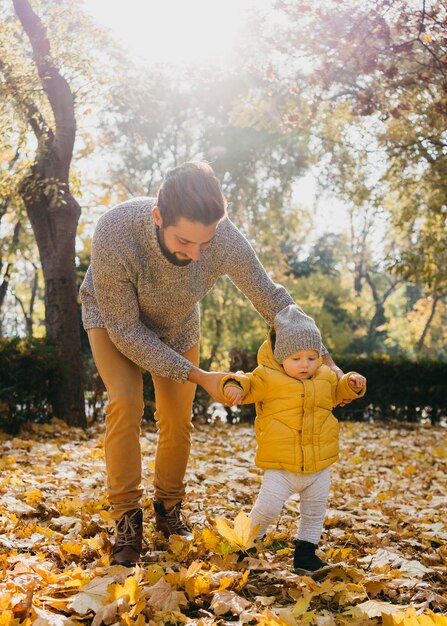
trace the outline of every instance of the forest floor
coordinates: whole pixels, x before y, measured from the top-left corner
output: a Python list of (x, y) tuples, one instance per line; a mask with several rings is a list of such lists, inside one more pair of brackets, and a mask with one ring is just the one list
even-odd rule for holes
[(254, 439), (252, 426), (196, 423), (187, 478), (188, 490), (183, 509), (194, 527), (195, 541), (165, 540), (154, 530), (151, 511), (153, 466), (156, 435), (152, 424), (145, 426), (142, 434), (145, 486), (145, 561), (132, 570), (108, 564), (113, 527), (104, 493), (103, 426), (80, 432), (55, 420), (51, 424), (30, 427), (15, 438), (1, 435), (0, 530), (0, 626), (99, 626), (103, 625), (138, 626), (165, 624), (260, 624), (266, 626), (312, 624), (323, 626), (378, 624), (405, 626), (447, 624), (447, 429), (425, 425), (341, 423), (342, 459), (333, 467), (331, 497), (320, 548), (330, 567), (312, 577), (292, 572), (292, 543), (299, 514), (299, 501), (289, 500), (277, 525), (271, 529), (258, 553), (238, 561), (238, 545), (247, 546), (247, 518), (241, 513), (234, 529), (234, 520), (241, 511), (248, 512), (261, 482), (261, 471), (254, 466)]

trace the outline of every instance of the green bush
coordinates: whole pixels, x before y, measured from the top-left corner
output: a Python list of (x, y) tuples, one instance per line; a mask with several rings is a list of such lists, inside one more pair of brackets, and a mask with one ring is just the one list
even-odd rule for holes
[(343, 419), (391, 419), (410, 422), (419, 422), (427, 418), (433, 424), (439, 423), (441, 419), (447, 417), (447, 395), (446, 391), (447, 371), (447, 362), (442, 361), (424, 360), (414, 361), (402, 358), (391, 358), (386, 355), (374, 355), (369, 357), (341, 356), (333, 358), (345, 372), (356, 370), (367, 377), (367, 392), (364, 398), (355, 401), (351, 404), (336, 410)]
[[(433, 424), (439, 423), (442, 418), (447, 418), (447, 395), (446, 391), (447, 371), (447, 362), (426, 360), (414, 361), (402, 358), (391, 358), (387, 355), (375, 355), (364, 357), (342, 355), (334, 357), (335, 362), (345, 372), (356, 370), (367, 378), (367, 392), (364, 398), (352, 402), (344, 407), (337, 407), (334, 411), (338, 418), (344, 420), (396, 420), (410, 422), (419, 422), (427, 418)], [(256, 353), (239, 351), (233, 353), (230, 367), (233, 372), (237, 370), (250, 371), (255, 367)], [(241, 406), (240, 421), (248, 421), (254, 419), (255, 413), (252, 405)]]
[(53, 415), (52, 407), (55, 391), (61, 380), (60, 373), (60, 358), (56, 349), (49, 341), (41, 339), (24, 340), (17, 337), (13, 338), (0, 338), (0, 429), (12, 434), (17, 433), (24, 421), (44, 422), (49, 420)]
[[(340, 420), (397, 420), (409, 422), (419, 422), (427, 418), (434, 425), (447, 416), (447, 395), (445, 391), (447, 376), (447, 362), (431, 361), (427, 360), (413, 361), (402, 358), (391, 358), (386, 355), (377, 355), (362, 357), (341, 355), (334, 357), (335, 362), (346, 372), (354, 370), (364, 374), (368, 380), (367, 393), (363, 399), (356, 400), (344, 407), (337, 407), (334, 412)], [(256, 366), (256, 352), (235, 349), (231, 351), (230, 371), (252, 371)], [(203, 389), (198, 387), (193, 409), (194, 418), (210, 420), (207, 411), (213, 401)], [(144, 383), (145, 419), (152, 419), (155, 408), (154, 390), (150, 373), (144, 372)], [(255, 405), (243, 405), (237, 411), (227, 410), (227, 422), (252, 422), (255, 417)], [(88, 390), (99, 389), (98, 393), (91, 396), (98, 398), (96, 417), (103, 417), (105, 400), (103, 394), (104, 389), (93, 365), (92, 367), (93, 376), (88, 384)]]

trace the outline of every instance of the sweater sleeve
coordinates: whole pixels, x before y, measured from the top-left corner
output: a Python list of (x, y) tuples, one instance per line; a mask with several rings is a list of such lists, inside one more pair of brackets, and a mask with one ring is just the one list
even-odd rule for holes
[[(288, 291), (282, 286), (273, 282), (261, 263), (249, 242), (230, 220), (228, 220), (230, 231), (230, 253), (228, 259), (229, 265), (227, 273), (232, 281), (252, 303), (256, 309), (271, 327), (276, 315), (287, 306), (295, 303)], [(329, 353), (322, 343), (321, 354)]]
[(192, 367), (192, 363), (173, 350), (159, 339), (141, 320), (136, 289), (130, 275), (129, 261), (116, 238), (100, 221), (93, 237), (91, 264), (96, 299), (106, 328), (111, 339), (120, 352), (140, 367), (160, 376), (172, 378), (178, 382), (185, 382)]

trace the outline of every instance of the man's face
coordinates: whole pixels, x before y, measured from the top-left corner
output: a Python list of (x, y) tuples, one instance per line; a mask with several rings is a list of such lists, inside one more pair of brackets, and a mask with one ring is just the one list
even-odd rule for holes
[(186, 265), (193, 261), (199, 261), (202, 251), (209, 247), (214, 237), (218, 222), (208, 225), (181, 217), (176, 223), (165, 228), (160, 213), (155, 207), (153, 214), (155, 222), (159, 229), (159, 238), (160, 244), (164, 251), (172, 262), (178, 265)]
[(300, 350), (289, 356), (282, 364), (287, 375), (299, 380), (303, 380), (311, 378), (318, 368), (319, 364), (319, 354), (314, 350)]

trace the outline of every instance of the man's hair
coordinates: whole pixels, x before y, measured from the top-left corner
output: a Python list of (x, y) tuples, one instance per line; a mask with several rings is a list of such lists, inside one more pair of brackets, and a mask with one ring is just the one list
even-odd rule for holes
[(219, 221), (226, 213), (227, 204), (219, 183), (209, 163), (198, 161), (192, 161), (181, 164), (168, 172), (158, 192), (157, 202), (163, 221), (163, 227), (167, 227), (176, 223), (181, 217), (192, 221), (196, 221), (206, 225)]

